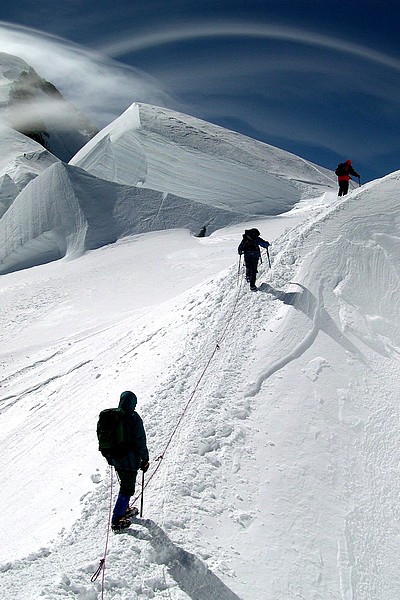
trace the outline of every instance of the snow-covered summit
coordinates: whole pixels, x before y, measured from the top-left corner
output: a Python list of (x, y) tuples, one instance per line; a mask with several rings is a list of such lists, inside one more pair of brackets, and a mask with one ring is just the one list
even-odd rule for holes
[(1, 120), (18, 131), (38, 142), (61, 160), (68, 161), (97, 131), (87, 118), (71, 104), (65, 100), (55, 86), (38, 75), (35, 70), (22, 59), (5, 53), (0, 53), (0, 98)]
[(65, 257), (73, 258), (88, 250), (103, 246), (128, 235), (172, 228), (187, 228), (195, 235), (202, 230), (208, 234), (225, 226), (287, 211), (299, 202), (303, 196), (320, 197), (334, 185), (332, 173), (283, 151), (188, 116), (151, 106), (134, 104), (119, 118), (86, 145), (67, 165), (59, 162), (43, 172), (22, 191), (0, 221), (0, 274)]
[(336, 186), (336, 181), (333, 173), (285, 151), (193, 117), (167, 109), (136, 102), (111, 124), (100, 132), (71, 160), (71, 164), (76, 165), (101, 178), (129, 185), (141, 186), (223, 208), (240, 211), (244, 203), (254, 215), (279, 214), (290, 209), (303, 197), (315, 197)]

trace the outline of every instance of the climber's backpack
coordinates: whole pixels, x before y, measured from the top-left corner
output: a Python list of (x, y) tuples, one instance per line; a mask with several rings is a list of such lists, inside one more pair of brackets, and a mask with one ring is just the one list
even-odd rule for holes
[(255, 252), (259, 253), (259, 247), (257, 241), (250, 236), (249, 235), (247, 230), (246, 230), (241, 243), (241, 248), (244, 253), (250, 252), (254, 253)]
[(342, 176), (348, 174), (348, 167), (346, 163), (340, 163), (335, 171), (335, 174), (338, 176)]
[(126, 420), (127, 414), (119, 408), (111, 408), (102, 410), (99, 415), (97, 426), (97, 434), (99, 445), (99, 450), (111, 465), (110, 459), (114, 458), (118, 458), (126, 454), (129, 450), (129, 445), (127, 431)]

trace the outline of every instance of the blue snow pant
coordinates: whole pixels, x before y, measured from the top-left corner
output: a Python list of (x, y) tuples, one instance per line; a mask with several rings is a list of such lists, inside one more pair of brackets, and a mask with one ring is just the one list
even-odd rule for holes
[(246, 278), (249, 282), (251, 287), (255, 286), (257, 270), (258, 262), (259, 258), (258, 256), (250, 255), (246, 256), (246, 254), (244, 258), (246, 270)]
[(130, 497), (134, 494), (135, 490), (135, 486), (137, 474), (137, 471), (124, 470), (120, 469), (116, 469), (117, 474), (120, 482), (120, 488), (116, 503), (114, 507), (112, 518), (113, 523), (117, 521), (120, 517), (124, 516), (129, 505)]

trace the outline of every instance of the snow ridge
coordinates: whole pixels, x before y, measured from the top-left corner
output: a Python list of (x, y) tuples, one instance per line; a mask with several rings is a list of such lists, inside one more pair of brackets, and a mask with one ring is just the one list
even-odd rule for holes
[(87, 170), (98, 177), (130, 185), (142, 185), (147, 188), (166, 192), (225, 209), (230, 207), (239, 212), (244, 202), (254, 215), (278, 214), (290, 209), (304, 195), (308, 197), (320, 196), (323, 191), (336, 185), (332, 172), (307, 162), (289, 153), (195, 118), (162, 108), (143, 104), (135, 103), (77, 153), (70, 162)]

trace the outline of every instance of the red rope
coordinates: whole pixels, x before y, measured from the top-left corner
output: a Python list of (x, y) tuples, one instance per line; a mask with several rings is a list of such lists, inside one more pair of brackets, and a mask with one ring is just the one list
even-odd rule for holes
[(110, 466), (110, 497), (109, 510), (108, 523), (104, 556), (100, 560), (98, 568), (91, 578), (91, 582), (96, 581), (102, 571), (102, 580), (101, 599), (104, 600), (105, 580), (105, 575), (106, 559), (108, 548), (110, 532), (112, 511), (113, 491), (113, 468), (114, 467)]
[[(158, 464), (144, 485), (144, 472), (142, 478), (142, 489), (140, 494), (133, 499), (133, 504), (141, 497), (141, 517), (143, 512), (143, 501), (144, 491), (147, 487), (161, 466), (161, 462), (171, 443), (196, 393), (202, 380), (204, 377), (216, 353), (220, 349), (220, 345), (224, 339), (229, 326), (235, 312), (239, 297), (243, 278), (239, 282), (236, 298), (231, 314), (222, 332), (221, 336), (209, 358), (186, 404), (176, 425), (173, 430), (163, 451), (157, 458)], [(111, 524), (113, 492), (113, 467), (110, 465), (110, 498), (108, 523), (104, 556), (100, 560), (98, 568), (91, 578), (91, 582), (96, 581), (102, 571), (102, 579), (101, 600), (104, 600), (106, 559), (108, 548)], [(240, 272), (240, 262), (239, 260), (238, 277)]]
[(220, 349), (220, 345), (224, 339), (227, 331), (236, 309), (241, 289), (243, 278), (241, 278), (239, 283), (238, 290), (231, 314), (222, 332), (221, 336), (209, 358), (187, 402), (175, 427), (174, 428), (162, 453), (155, 459), (158, 463), (156, 467), (148, 479), (145, 485), (142, 485), (142, 492), (136, 496), (133, 501), (133, 505), (139, 498), (143, 498), (144, 488), (145, 490), (160, 468), (162, 460), (170, 445), (192, 401), (204, 376), (208, 369), (216, 353)]

